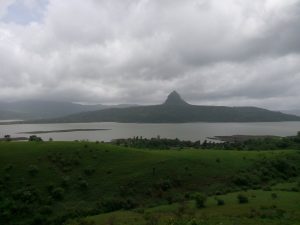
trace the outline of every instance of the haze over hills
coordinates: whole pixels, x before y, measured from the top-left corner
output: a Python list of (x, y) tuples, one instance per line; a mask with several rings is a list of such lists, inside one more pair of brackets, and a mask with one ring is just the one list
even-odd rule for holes
[(288, 114), (290, 114), (300, 116), (300, 109), (292, 109), (290, 110), (282, 110), (281, 112)]
[(0, 102), (0, 119), (4, 120), (13, 119), (47, 119), (51, 118), (62, 117), (72, 114), (83, 112), (92, 111), (110, 108), (114, 107), (119, 108), (125, 107), (129, 107), (132, 105), (104, 105), (100, 104), (94, 105), (86, 105), (69, 102), (50, 101), (32, 100), (27, 101), (7, 102)]
[(266, 109), (254, 107), (237, 107), (215, 106), (204, 106), (192, 105), (183, 100), (179, 94), (174, 90), (167, 98), (164, 103), (160, 105), (140, 106), (125, 108), (113, 108), (75, 114), (64, 117), (49, 120), (35, 121), (36, 122), (60, 123), (67, 122), (119, 122), (142, 123), (173, 123), (196, 122), (265, 122), (288, 121), (300, 121), (300, 117), (279, 112), (271, 111)]

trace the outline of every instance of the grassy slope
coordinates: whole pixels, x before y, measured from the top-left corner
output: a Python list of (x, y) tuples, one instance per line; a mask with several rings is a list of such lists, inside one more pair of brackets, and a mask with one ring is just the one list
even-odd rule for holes
[[(178, 204), (165, 205), (141, 210), (127, 211), (121, 211), (103, 214), (96, 216), (86, 218), (85, 221), (92, 221), (97, 225), (109, 224), (112, 220), (114, 224), (123, 225), (127, 225), (138, 224), (143, 225), (149, 224), (149, 217), (158, 218), (158, 225), (171, 224), (175, 224), (175, 221), (180, 221), (191, 220), (186, 218), (192, 218), (204, 225), (211, 225), (220, 224), (225, 225), (238, 224), (242, 224), (246, 225), (251, 224), (264, 224), (269, 225), (282, 224), (289, 224), (296, 225), (300, 224), (300, 196), (299, 192), (295, 192), (288, 190), (283, 191), (275, 188), (271, 191), (251, 190), (242, 193), (249, 197), (249, 203), (245, 204), (239, 204), (236, 197), (240, 192), (233, 193), (217, 196), (217, 198), (224, 200), (225, 205), (221, 206), (217, 206), (216, 201), (216, 197), (209, 197), (206, 204), (206, 208), (200, 209), (196, 209), (194, 200), (185, 203), (185, 208), (183, 213), (179, 214), (178, 211), (182, 205)], [(271, 197), (272, 193), (276, 193), (278, 197), (275, 199)], [(295, 187), (298, 185), (294, 184), (291, 186)], [(77, 224), (72, 222), (69, 224)]]
[[(64, 199), (60, 201), (54, 201), (51, 206), (54, 210), (53, 215), (57, 216), (66, 212), (78, 209), (93, 209), (97, 202), (101, 202), (103, 198), (120, 197), (122, 187), (126, 187), (125, 196), (134, 198), (139, 204), (147, 206), (167, 203), (166, 198), (170, 196), (183, 195), (187, 192), (204, 191), (208, 193), (213, 193), (218, 190), (227, 188), (231, 178), (241, 170), (254, 167), (256, 162), (265, 158), (269, 159), (282, 158), (299, 159), (299, 153), (295, 151), (282, 151), (262, 152), (216, 151), (212, 150), (206, 151), (193, 150), (175, 151), (153, 151), (122, 148), (110, 145), (91, 143), (61, 142), (29, 143), (0, 143), (0, 180), (5, 181), (5, 189), (12, 192), (29, 184), (34, 186), (42, 196), (48, 197), (47, 186), (52, 183), (55, 187), (60, 187), (64, 177), (69, 177), (69, 186), (65, 188)], [(154, 187), (163, 180), (170, 180), (179, 178), (182, 184), (162, 193)], [(88, 190), (79, 190), (78, 185), (79, 176), (88, 182)], [(30, 176), (28, 172), (30, 165), (38, 166), (38, 175)], [(96, 172), (87, 176), (84, 171), (91, 168)], [(10, 170), (6, 170), (9, 165), (13, 166)], [(4, 179), (8, 174), (11, 179)], [(155, 167), (155, 174), (152, 173)]]

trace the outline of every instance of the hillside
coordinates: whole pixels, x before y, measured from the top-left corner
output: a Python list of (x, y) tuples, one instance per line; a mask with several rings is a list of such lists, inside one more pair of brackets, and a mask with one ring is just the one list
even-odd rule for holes
[(35, 121), (38, 122), (49, 122), (53, 123), (68, 122), (110, 122), (155, 123), (173, 123), (196, 122), (266, 122), (289, 121), (299, 121), (300, 117), (255, 107), (236, 107), (214, 106), (198, 106), (189, 104), (183, 100), (177, 92), (172, 92), (164, 103), (160, 105), (142, 106), (121, 109), (115, 108), (107, 109), (76, 114), (51, 120), (43, 121)]
[[(85, 105), (76, 103), (68, 102), (52, 101), (30, 100), (26, 101), (6, 102), (0, 102), (0, 119), (46, 119), (67, 116), (67, 115), (96, 110), (100, 110), (115, 107), (113, 108), (118, 108), (129, 107), (132, 105), (104, 105), (100, 104), (94, 105)], [(3, 111), (5, 108), (5, 112)]]
[(295, 177), (300, 171), (299, 165), (300, 156), (298, 152), (290, 150), (280, 151), (250, 152), (210, 150), (185, 150), (181, 151), (175, 150), (164, 151), (160, 150), (137, 150), (96, 143), (80, 142), (34, 142), (20, 143), (0, 142), (0, 224), (60, 224), (68, 219), (73, 219), (116, 211), (123, 209), (128, 210), (141, 207), (148, 207), (175, 203), (184, 199), (188, 201), (192, 200), (195, 193), (202, 192), (208, 195), (224, 194), (248, 188), (261, 187)]
[[(248, 225), (254, 225), (258, 224), (269, 225), (298, 225), (300, 218), (300, 194), (294, 190), (299, 190), (299, 184), (297, 182), (281, 183), (264, 190), (250, 190), (230, 193), (223, 195), (217, 195), (208, 197), (203, 208), (197, 208), (195, 200), (163, 205), (135, 210), (131, 210), (111, 212), (72, 221), (67, 225), (78, 225), (82, 224), (103, 225), (111, 224), (126, 225), (147, 225), (151, 224), (162, 225), (167, 225), (171, 224), (178, 225), (214, 225), (218, 224), (227, 225), (237, 224)], [(242, 204), (236, 198), (240, 195), (246, 196), (249, 202)], [(288, 217), (290, 219), (284, 219)]]
[(3, 110), (1, 108), (0, 113), (0, 120), (6, 120), (23, 119), (30, 119), (30, 116), (24, 113), (16, 112), (15, 111)]

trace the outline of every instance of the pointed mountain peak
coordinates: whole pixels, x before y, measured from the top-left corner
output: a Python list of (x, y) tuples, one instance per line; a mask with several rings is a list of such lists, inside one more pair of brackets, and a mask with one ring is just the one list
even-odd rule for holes
[(188, 103), (183, 100), (179, 94), (175, 91), (174, 91), (170, 93), (167, 98), (165, 102), (164, 101), (164, 105), (188, 105)]

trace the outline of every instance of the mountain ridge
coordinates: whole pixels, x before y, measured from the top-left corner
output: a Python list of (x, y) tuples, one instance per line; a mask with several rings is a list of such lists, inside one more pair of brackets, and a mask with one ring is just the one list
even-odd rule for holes
[(127, 108), (112, 108), (75, 114), (63, 117), (47, 120), (33, 121), (37, 123), (45, 122), (50, 123), (65, 123), (88, 122), (113, 122), (136, 123), (177, 123), (200, 122), (270, 122), (293, 121), (300, 121), (300, 117), (273, 111), (261, 108), (248, 106), (244, 107), (212, 106), (192, 105), (184, 101), (176, 91), (173, 91), (162, 104), (158, 105), (139, 106), (135, 106)]
[(4, 102), (0, 102), (0, 119), (24, 119), (29, 120), (44, 119), (48, 119), (62, 117), (78, 113), (92, 111), (100, 110), (110, 108), (123, 108), (130, 107), (133, 105), (105, 105), (101, 104), (87, 105), (77, 103), (58, 101), (53, 101), (31, 100), (25, 100), (27, 101)]

